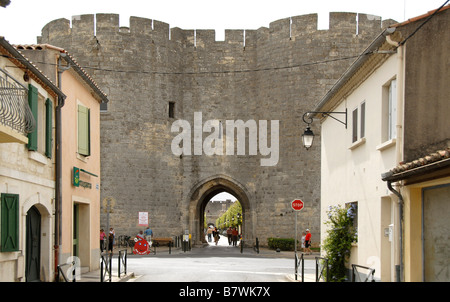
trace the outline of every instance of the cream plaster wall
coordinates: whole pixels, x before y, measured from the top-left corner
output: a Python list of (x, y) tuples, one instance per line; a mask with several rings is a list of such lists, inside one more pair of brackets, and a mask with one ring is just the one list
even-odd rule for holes
[[(395, 207), (390, 205), (382, 207), (382, 199), (390, 201), (390, 192), (387, 188), (386, 183), (381, 180), (381, 174), (395, 165), (395, 143), (383, 145), (382, 122), (382, 110), (383, 86), (391, 80), (396, 77), (397, 65), (396, 55), (392, 55), (389, 59), (377, 69), (360, 85), (348, 94), (334, 110), (338, 112), (348, 110), (348, 122), (347, 129), (341, 124), (330, 118), (323, 119), (321, 134), (322, 153), (321, 170), (321, 194), (322, 238), (326, 237), (326, 225), (322, 224), (327, 220), (326, 211), (330, 205), (344, 205), (350, 202), (358, 202), (358, 240), (357, 247), (352, 248), (352, 261), (357, 261), (357, 264), (376, 268), (375, 277), (379, 279), (390, 279), (392, 274), (382, 272), (382, 246), (389, 247), (385, 241), (389, 238), (384, 236), (384, 231), (394, 219)], [(365, 137), (352, 145), (352, 110), (359, 106), (365, 101)], [(393, 218), (391, 219), (381, 219), (386, 215)], [(380, 151), (380, 146), (384, 146), (384, 149)], [(388, 251), (388, 255), (392, 254)]]

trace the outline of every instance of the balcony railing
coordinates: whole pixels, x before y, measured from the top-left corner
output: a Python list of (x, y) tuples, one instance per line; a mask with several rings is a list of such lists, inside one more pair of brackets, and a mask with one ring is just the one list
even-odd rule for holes
[(0, 124), (4, 125), (13, 129), (26, 136), (26, 135), (34, 130), (36, 123), (28, 103), (28, 89), (12, 77), (5, 71), (0, 68)]

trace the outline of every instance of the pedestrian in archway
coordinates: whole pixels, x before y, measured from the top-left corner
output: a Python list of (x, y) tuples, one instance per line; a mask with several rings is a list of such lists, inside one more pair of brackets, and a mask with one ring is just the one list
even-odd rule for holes
[(236, 228), (233, 228), (232, 233), (232, 238), (233, 246), (237, 246), (237, 244), (238, 232)]
[(218, 232), (217, 228), (216, 226), (213, 232), (213, 235), (215, 243), (215, 245), (217, 245), (220, 238), (219, 231)]
[(213, 230), (211, 226), (209, 226), (207, 231), (208, 241), (209, 242), (213, 241), (212, 240), (212, 236)]
[(231, 245), (232, 241), (232, 229), (230, 226), (227, 230), (227, 236), (229, 245)]

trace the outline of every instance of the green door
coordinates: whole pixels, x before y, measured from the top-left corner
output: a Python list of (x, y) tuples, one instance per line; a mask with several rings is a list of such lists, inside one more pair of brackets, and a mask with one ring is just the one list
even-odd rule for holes
[(73, 211), (73, 256), (79, 256), (79, 206), (78, 204), (74, 204)]

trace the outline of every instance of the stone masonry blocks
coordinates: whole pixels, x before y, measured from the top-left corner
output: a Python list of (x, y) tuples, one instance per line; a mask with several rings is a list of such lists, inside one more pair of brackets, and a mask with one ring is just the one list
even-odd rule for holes
[[(108, 112), (101, 114), (101, 199), (111, 195), (117, 200), (109, 224), (115, 228), (117, 235), (134, 235), (143, 227), (138, 226), (138, 211), (149, 212), (150, 224), (156, 235), (164, 237), (180, 235), (189, 230), (199, 241), (201, 214), (207, 195), (223, 190), (238, 194), (245, 194), (244, 239), (251, 244), (257, 238), (263, 246), (269, 237), (293, 238), (295, 216), (288, 203), (297, 197), (306, 202), (298, 226), (300, 230), (310, 228), (316, 245), (320, 242), (320, 127), (314, 123), (311, 128), (317, 136), (315, 145), (307, 152), (301, 145), (300, 137), (305, 126), (301, 120), (303, 113), (311, 109), (350, 65), (351, 61), (334, 59), (359, 55), (381, 31), (380, 19), (360, 15), (358, 36), (356, 13), (330, 13), (330, 30), (317, 30), (317, 14), (297, 16), (272, 22), (269, 28), (262, 27), (256, 30), (226, 30), (225, 41), (215, 41), (215, 31), (172, 28), (164, 22), (144, 18), (130, 17), (130, 29), (119, 28), (119, 16), (114, 14), (83, 15), (74, 20), (71, 29), (68, 20), (60, 19), (45, 24), (38, 41), (65, 48), (90, 73), (89, 67), (96, 67), (91, 76), (109, 96)], [(260, 166), (261, 154), (249, 155), (247, 142), (245, 155), (189, 155), (175, 156), (171, 150), (171, 143), (176, 134), (171, 132), (172, 123), (180, 119), (188, 121), (193, 127), (194, 112), (201, 112), (203, 121), (218, 119), (225, 125), (225, 120), (279, 121), (279, 160), (275, 166)], [(191, 195), (195, 186), (212, 178), (211, 187), (201, 188), (195, 192), (208, 192), (200, 196)], [(169, 102), (174, 103), (174, 118), (168, 116)], [(101, 215), (101, 226), (106, 226), (106, 214)], [(212, 185), (232, 182), (232, 186)], [(203, 141), (209, 133), (202, 133)], [(92, 31), (95, 17), (96, 29)]]

